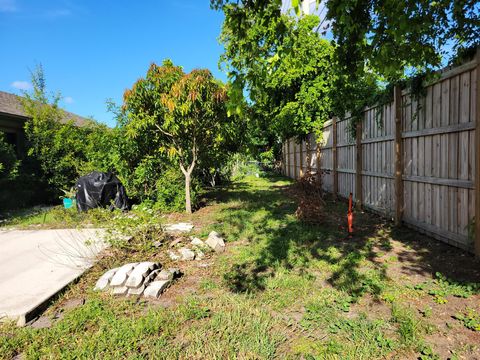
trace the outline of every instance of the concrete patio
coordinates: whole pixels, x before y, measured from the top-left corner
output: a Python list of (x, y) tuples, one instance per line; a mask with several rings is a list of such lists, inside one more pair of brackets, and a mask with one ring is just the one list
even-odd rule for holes
[(92, 266), (97, 256), (108, 245), (103, 241), (105, 234), (103, 229), (60, 229), (58, 230), (0, 230), (0, 320), (5, 319), (15, 320), (20, 327), (24, 325), (42, 311), (49, 300)]

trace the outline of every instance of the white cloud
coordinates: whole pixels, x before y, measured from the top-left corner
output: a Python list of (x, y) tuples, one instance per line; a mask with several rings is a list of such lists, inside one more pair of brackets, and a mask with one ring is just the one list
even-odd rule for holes
[(0, 0), (0, 12), (16, 12), (18, 9), (16, 2), (16, 0)]
[(11, 87), (15, 88), (19, 90), (28, 90), (32, 89), (32, 85), (27, 81), (14, 81), (11, 85)]
[(70, 104), (74, 103), (74, 99), (72, 97), (68, 96), (64, 98), (64, 102), (68, 104)]

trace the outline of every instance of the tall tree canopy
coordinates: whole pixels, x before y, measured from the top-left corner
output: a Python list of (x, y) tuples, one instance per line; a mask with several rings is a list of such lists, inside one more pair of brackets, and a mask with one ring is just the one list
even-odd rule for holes
[(225, 68), (233, 84), (232, 89), (243, 88), (249, 101), (250, 137), (261, 147), (266, 150), (288, 137), (295, 136), (302, 137), (320, 128), (323, 122), (329, 118), (332, 104), (331, 89), (335, 75), (333, 69), (333, 48), (328, 41), (323, 39), (313, 30), (320, 24), (317, 16), (305, 16), (298, 20), (281, 13), (281, 0), (270, 1), (242, 1), (238, 2), (220, 1), (212, 1), (212, 7), (223, 10), (225, 18), (220, 38), (225, 47), (225, 52), (221, 58), (221, 63)]
[[(341, 116), (346, 112), (357, 114), (366, 105), (378, 100), (376, 93), (388, 84), (397, 83), (407, 77), (423, 75), (440, 67), (449, 56), (466, 53), (480, 44), (479, 18), (480, 2), (473, 0), (439, 0), (435, 1), (417, 0), (326, 0), (327, 15), (333, 36), (332, 45), (334, 52), (329, 70), (334, 76), (324, 78), (334, 84), (328, 94), (326, 104), (330, 101), (335, 114)], [(254, 104), (269, 102), (276, 105), (275, 96), (269, 98), (275, 78), (276, 65), (284, 59), (291, 39), (299, 41), (309, 35), (305, 34), (295, 37), (294, 33), (301, 30), (308, 16), (301, 14), (301, 0), (291, 0), (291, 5), (298, 15), (295, 21), (281, 13), (282, 0), (211, 0), (211, 6), (226, 13), (221, 37), (226, 49), (223, 59), (232, 78), (245, 85)], [(294, 133), (301, 133), (310, 126), (310, 116), (304, 116), (305, 122), (298, 128), (292, 109), (301, 109), (302, 105), (294, 108), (287, 99), (288, 108), (272, 112), (270, 118), (276, 120), (278, 114), (288, 114), (291, 124), (287, 127)], [(299, 44), (295, 42), (295, 52), (291, 58), (300, 57), (305, 61), (307, 56), (323, 58), (325, 53), (315, 47), (310, 51), (301, 52), (300, 48), (310, 43)], [(293, 80), (292, 85), (310, 87), (302, 76)], [(296, 94), (295, 99), (300, 104), (305, 98)], [(292, 94), (286, 91), (285, 99)], [(322, 93), (315, 95), (326, 96)]]
[(442, 59), (462, 49), (478, 46), (480, 42), (479, 18), (480, 4), (474, 0), (439, 0), (435, 1), (417, 0), (328, 0), (326, 4), (328, 11), (327, 16), (331, 21), (332, 30), (337, 47), (338, 59), (346, 72), (362, 72), (365, 64), (389, 81), (398, 80), (411, 70), (423, 70), (440, 66)]
[(137, 81), (130, 90), (126, 90), (122, 109), (127, 119), (125, 125), (127, 135), (134, 138), (142, 135), (147, 131), (155, 137), (154, 142), (159, 153), (166, 153), (172, 158), (176, 159), (185, 178), (186, 206), (186, 211), (191, 213), (190, 189), (192, 172), (202, 157), (208, 157), (211, 150), (222, 151), (221, 145), (225, 140), (224, 130), (228, 129), (226, 109), (227, 92), (225, 86), (213, 77), (209, 70), (194, 70), (188, 74), (184, 73), (182, 68), (174, 65), (171, 61), (166, 60), (161, 67), (152, 63), (145, 78)]

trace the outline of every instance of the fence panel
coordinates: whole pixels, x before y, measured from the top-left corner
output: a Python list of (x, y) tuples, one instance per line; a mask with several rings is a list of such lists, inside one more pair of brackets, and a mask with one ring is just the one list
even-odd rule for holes
[(337, 121), (337, 146), (336, 144), (338, 166), (336, 170), (338, 173), (338, 191), (339, 195), (346, 198), (347, 198), (351, 192), (356, 200), (355, 183), (356, 165), (355, 160), (356, 154), (355, 139), (349, 130), (350, 119), (346, 119)]
[(394, 122), (393, 105), (389, 104), (384, 106), (371, 108), (365, 111), (363, 122), (362, 141), (362, 178), (363, 205), (388, 217), (393, 217), (395, 209), (394, 196), (395, 191), (394, 186)]
[[(335, 182), (337, 178), (338, 195), (346, 198), (351, 193), (364, 207), (391, 218), (400, 212), (403, 223), (453, 245), (469, 250), (474, 250), (472, 232), (476, 211), (480, 211), (480, 207), (475, 202), (475, 195), (480, 190), (476, 185), (480, 180), (475, 178), (477, 157), (480, 146), (476, 142), (476, 125), (480, 122), (477, 108), (480, 101), (477, 87), (480, 81), (478, 55), (475, 60), (442, 73), (439, 79), (425, 87), (423, 96), (413, 96), (404, 90), (398, 100), (397, 113), (401, 113), (398, 138), (396, 143), (396, 102), (365, 109), (360, 130), (356, 135), (349, 131), (351, 119), (333, 119), (326, 122), (320, 139), (315, 139), (313, 134), (300, 144), (289, 138), (283, 146), (283, 174), (296, 179), (308, 171), (315, 173), (320, 169), (323, 189), (337, 196)], [(401, 173), (395, 174), (395, 149), (397, 145), (403, 150), (397, 154), (401, 163)], [(403, 188), (403, 200), (395, 191), (395, 178)], [(480, 234), (476, 234), (476, 252), (480, 256)], [(361, 191), (357, 199), (356, 181), (360, 181)], [(358, 146), (360, 158), (355, 158)], [(397, 207), (397, 195), (402, 206)]]
[(333, 172), (333, 124), (331, 119), (330, 121), (326, 122), (323, 128), (321, 141), (318, 144), (319, 148), (320, 168), (322, 176), (322, 185), (325, 190), (329, 192), (333, 192), (334, 173)]

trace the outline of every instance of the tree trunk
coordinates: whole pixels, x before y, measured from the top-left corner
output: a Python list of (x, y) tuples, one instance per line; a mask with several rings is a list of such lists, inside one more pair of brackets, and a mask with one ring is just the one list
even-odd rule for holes
[(195, 138), (193, 138), (192, 159), (191, 164), (187, 167), (189, 168), (185, 168), (184, 164), (180, 160), (180, 167), (185, 177), (185, 194), (186, 208), (186, 212), (190, 214), (192, 213), (191, 198), (190, 188), (191, 182), (191, 175), (196, 164), (197, 156), (197, 150)]
[(195, 166), (195, 160), (194, 160), (187, 169), (186, 169), (182, 163), (180, 163), (180, 166), (181, 170), (185, 177), (185, 194), (186, 208), (186, 212), (192, 214), (191, 197), (190, 187), (191, 183), (191, 175)]
[(186, 212), (190, 214), (192, 213), (191, 201), (190, 188), (191, 178), (191, 174), (187, 172), (185, 172), (185, 192), (186, 208)]

